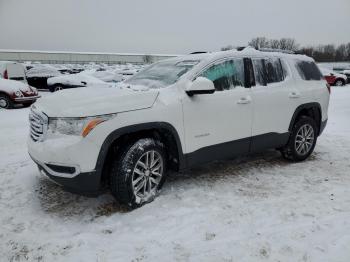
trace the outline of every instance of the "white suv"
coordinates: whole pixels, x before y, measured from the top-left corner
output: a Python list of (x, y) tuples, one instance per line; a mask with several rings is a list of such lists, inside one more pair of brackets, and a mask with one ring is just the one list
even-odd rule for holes
[(294, 161), (303, 161), (313, 152), (318, 137), (326, 125), (330, 91), (329, 87), (312, 59), (301, 55), (286, 54), (278, 52), (262, 52), (251, 48), (247, 48), (242, 51), (230, 51), (183, 56), (156, 63), (142, 70), (117, 88), (90, 88), (66, 90), (40, 100), (32, 108), (30, 115), (30, 137), (28, 141), (29, 152), (41, 172), (70, 191), (86, 194), (92, 194), (108, 188), (119, 202), (136, 207), (153, 200), (163, 183), (168, 169), (179, 170), (215, 160), (225, 159), (273, 148), (280, 150), (285, 158)]

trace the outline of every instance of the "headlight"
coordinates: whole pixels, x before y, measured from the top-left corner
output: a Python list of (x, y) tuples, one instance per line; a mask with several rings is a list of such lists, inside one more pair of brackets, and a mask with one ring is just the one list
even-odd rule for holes
[(77, 118), (50, 118), (48, 126), (48, 135), (53, 137), (61, 135), (77, 136), (81, 136), (86, 137), (95, 127), (101, 123), (111, 119), (117, 115), (115, 113), (110, 115), (106, 115), (93, 117)]
[(18, 90), (16, 91), (14, 92), (16, 93), (14, 93), (16, 97), (20, 97), (23, 96), (22, 92)]

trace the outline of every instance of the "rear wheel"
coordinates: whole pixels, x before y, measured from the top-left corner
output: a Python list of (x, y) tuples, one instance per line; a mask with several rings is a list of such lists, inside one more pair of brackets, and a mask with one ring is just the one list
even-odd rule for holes
[(0, 108), (7, 109), (9, 109), (13, 107), (13, 103), (12, 101), (8, 96), (4, 94), (0, 94)]
[(313, 151), (317, 141), (317, 137), (318, 131), (317, 126), (315, 120), (309, 117), (303, 116), (298, 121), (294, 126), (291, 133), (288, 143), (281, 151), (283, 157), (289, 160), (294, 161), (302, 161), (309, 157)]
[(63, 86), (59, 85), (54, 85), (56, 86), (52, 86), (49, 88), (51, 92), (56, 92), (62, 90), (63, 90)]
[(112, 194), (120, 203), (136, 208), (146, 203), (152, 202), (157, 195), (163, 183), (164, 183), (166, 167), (166, 155), (164, 145), (159, 141), (149, 138), (145, 138), (137, 141), (126, 146), (112, 164), (110, 179), (111, 184), (110, 186)]
[(341, 80), (342, 79), (337, 79), (335, 83), (335, 86), (341, 86), (345, 85), (345, 81)]

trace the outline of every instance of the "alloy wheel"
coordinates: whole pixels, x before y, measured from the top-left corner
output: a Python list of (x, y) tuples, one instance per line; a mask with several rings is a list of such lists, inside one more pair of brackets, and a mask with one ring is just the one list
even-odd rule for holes
[(7, 102), (6, 98), (2, 97), (0, 97), (0, 108), (7, 108), (8, 106), (8, 100)]
[(306, 124), (302, 126), (301, 126), (298, 131), (295, 138), (295, 148), (298, 154), (301, 155), (305, 155), (310, 152), (313, 146), (315, 138), (315, 133), (313, 128), (310, 124)]
[(344, 83), (340, 80), (336, 81), (335, 85), (338, 86), (342, 86), (343, 84)]
[(55, 92), (58, 91), (62, 90), (63, 88), (60, 86), (56, 86), (55, 88)]
[(158, 186), (161, 181), (163, 176), (164, 166), (163, 159), (160, 153), (154, 150), (146, 152), (140, 157), (135, 166), (133, 171), (132, 178), (132, 185), (135, 197), (140, 198), (141, 202), (146, 201), (157, 193)]

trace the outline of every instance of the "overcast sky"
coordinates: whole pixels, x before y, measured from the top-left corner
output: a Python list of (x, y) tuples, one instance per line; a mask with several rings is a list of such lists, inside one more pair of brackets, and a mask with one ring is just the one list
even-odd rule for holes
[(350, 0), (190, 0), (33, 0), (0, 0), (0, 49), (8, 49), (66, 51), (126, 52), (139, 53), (164, 53), (179, 54), (202, 50), (217, 50), (229, 44), (236, 45), (246, 45), (251, 38), (258, 36), (266, 36), (270, 38), (293, 37), (302, 45), (350, 42)]

